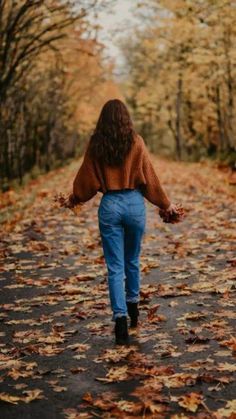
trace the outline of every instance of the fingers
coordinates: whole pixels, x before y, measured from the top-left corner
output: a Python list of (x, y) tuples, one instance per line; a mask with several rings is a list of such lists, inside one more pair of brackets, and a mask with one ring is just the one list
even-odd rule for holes
[(167, 209), (159, 211), (160, 216), (164, 222), (174, 224), (180, 222), (184, 219), (185, 214), (182, 205), (178, 204), (177, 205), (173, 204), (171, 204)]
[(179, 213), (178, 212), (178, 210), (176, 205), (175, 204), (171, 204), (167, 210), (166, 210), (168, 213), (172, 215), (173, 214)]

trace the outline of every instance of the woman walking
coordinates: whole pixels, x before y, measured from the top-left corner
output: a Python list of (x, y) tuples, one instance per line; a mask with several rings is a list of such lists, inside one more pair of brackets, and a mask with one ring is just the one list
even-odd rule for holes
[(137, 327), (139, 312), (138, 308), (140, 285), (140, 263), (139, 259), (142, 239), (145, 231), (146, 213), (144, 197), (152, 203), (169, 214), (178, 214), (178, 209), (170, 201), (162, 187), (150, 160), (149, 153), (141, 136), (137, 135), (134, 129), (128, 110), (122, 101), (115, 99), (107, 102), (103, 107), (94, 132), (90, 140), (81, 166), (73, 182), (73, 192), (69, 198), (69, 207), (71, 208), (90, 199), (99, 191), (103, 193), (98, 212), (99, 228), (101, 236), (104, 255), (108, 272), (109, 295), (115, 324), (115, 335), (117, 344), (127, 344), (129, 340), (127, 321), (127, 315), (131, 320), (130, 327)]

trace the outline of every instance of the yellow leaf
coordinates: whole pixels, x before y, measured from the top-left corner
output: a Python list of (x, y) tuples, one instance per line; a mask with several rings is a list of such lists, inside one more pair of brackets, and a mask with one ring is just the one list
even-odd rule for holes
[(16, 404), (21, 400), (20, 397), (11, 395), (3, 392), (4, 393), (0, 393), (0, 400), (3, 401), (13, 404)]
[(26, 395), (20, 399), (26, 403), (28, 403), (34, 400), (39, 399), (43, 399), (45, 398), (42, 393), (43, 393), (42, 390), (38, 389), (33, 389), (35, 390), (27, 390), (23, 391), (23, 395)]
[(216, 417), (217, 419), (231, 417), (229, 418), (235, 419), (236, 415), (236, 399), (230, 401), (228, 401), (225, 406), (226, 407), (218, 409), (216, 413)]
[(183, 407), (187, 410), (192, 412), (196, 412), (199, 406), (200, 405), (201, 405), (203, 400), (203, 396), (201, 394), (193, 392), (190, 393), (186, 395), (180, 396), (178, 400), (178, 404)]
[(115, 367), (110, 369), (108, 373), (106, 374), (106, 378), (102, 378), (96, 377), (96, 380), (106, 382), (114, 382), (123, 381), (127, 379), (128, 377), (128, 372), (127, 374), (128, 368), (128, 367), (129, 366), (125, 365), (124, 366), (116, 368)]
[(220, 371), (224, 371), (235, 372), (236, 370), (236, 366), (235, 364), (231, 364), (231, 363), (226, 362), (224, 363), (219, 363), (219, 366), (216, 368)]

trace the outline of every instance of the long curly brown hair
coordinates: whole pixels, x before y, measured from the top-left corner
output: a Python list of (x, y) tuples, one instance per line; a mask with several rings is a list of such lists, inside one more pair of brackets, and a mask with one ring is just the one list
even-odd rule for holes
[(102, 109), (94, 132), (89, 143), (89, 149), (91, 157), (97, 160), (101, 163), (111, 166), (118, 166), (122, 164), (132, 145), (135, 133), (130, 115), (128, 109), (122, 101), (118, 99), (113, 99), (106, 102)]

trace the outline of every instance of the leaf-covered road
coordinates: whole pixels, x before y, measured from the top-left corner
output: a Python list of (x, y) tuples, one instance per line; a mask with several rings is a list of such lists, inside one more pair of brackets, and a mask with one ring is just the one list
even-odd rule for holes
[(205, 165), (169, 162), (156, 160), (156, 167), (172, 200), (183, 204), (187, 212), (187, 218), (182, 224), (171, 226), (162, 223), (156, 208), (148, 203), (148, 220), (142, 255), (141, 323), (139, 329), (132, 333), (131, 347), (118, 349), (114, 344), (113, 326), (108, 298), (106, 273), (98, 231), (97, 212), (100, 196), (84, 206), (78, 218), (69, 211), (55, 207), (52, 198), (55, 193), (67, 191), (78, 166), (78, 162), (57, 171), (41, 177), (18, 193), (11, 193), (3, 197), (0, 213), (2, 218), (0, 279), (1, 283), (0, 406), (2, 419), (43, 419), (112, 418), (216, 418), (236, 418), (235, 356), (236, 352), (235, 323), (235, 230), (234, 191), (228, 187), (225, 174)]

